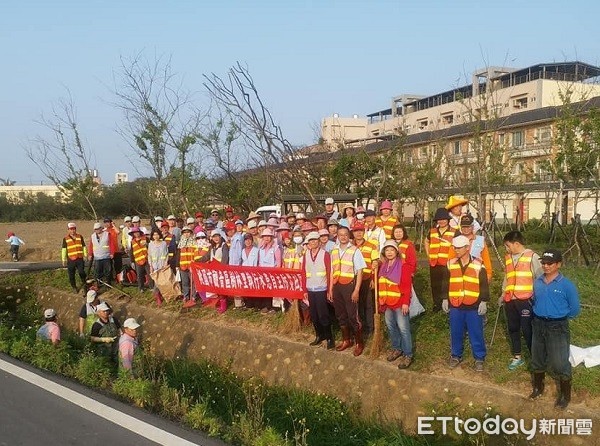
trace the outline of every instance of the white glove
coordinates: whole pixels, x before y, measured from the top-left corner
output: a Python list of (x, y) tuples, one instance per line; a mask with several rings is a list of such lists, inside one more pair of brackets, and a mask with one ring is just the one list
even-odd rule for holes
[(445, 313), (449, 313), (449, 304), (448, 299), (444, 299), (442, 302), (442, 308)]
[(487, 312), (487, 303), (482, 301), (483, 302), (480, 302), (478, 309), (478, 314), (482, 316), (486, 314)]
[(498, 307), (501, 307), (504, 303), (504, 297), (502, 294), (498, 299)]

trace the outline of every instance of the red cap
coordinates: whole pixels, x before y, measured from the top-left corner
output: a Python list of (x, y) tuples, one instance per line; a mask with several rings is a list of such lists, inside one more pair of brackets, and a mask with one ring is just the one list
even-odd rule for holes
[(224, 225), (224, 229), (228, 231), (229, 230), (235, 230), (236, 228), (236, 226), (234, 222), (228, 222)]
[(355, 220), (355, 221), (352, 226), (351, 230), (354, 231), (360, 230), (364, 231), (365, 229), (365, 225), (363, 221)]
[(163, 221), (160, 226), (161, 228), (164, 227), (169, 227), (169, 223), (167, 221)]
[(233, 207), (228, 205), (225, 209), (225, 212), (233, 212)]
[(204, 216), (202, 212), (196, 212), (195, 215), (196, 218), (203, 218)]

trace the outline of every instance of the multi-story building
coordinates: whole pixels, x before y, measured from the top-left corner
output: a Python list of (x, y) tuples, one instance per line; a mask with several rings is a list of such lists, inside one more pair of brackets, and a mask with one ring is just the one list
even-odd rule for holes
[[(503, 165), (510, 165), (513, 186), (500, 194), (495, 191), (488, 192), (484, 209), (513, 220), (518, 212), (522, 219), (541, 218), (548, 208), (548, 182), (553, 180), (545, 168), (546, 162), (556, 151), (555, 123), (566, 101), (577, 105), (579, 110), (600, 107), (600, 86), (593, 82), (600, 76), (600, 68), (580, 62), (538, 64), (522, 69), (491, 67), (473, 73), (471, 84), (433, 95), (405, 94), (392, 98), (391, 107), (362, 117), (343, 118), (336, 115), (322, 119), (322, 141), (326, 146), (343, 148), (363, 147), (369, 151), (379, 151), (397, 147), (400, 140), (408, 162), (415, 163), (430, 158), (441, 149), (439, 168), (446, 181), (443, 186), (450, 193), (460, 181), (468, 181), (474, 167), (476, 144), (480, 144), (483, 139), (503, 150)], [(566, 186), (560, 193), (555, 193), (555, 209), (561, 212), (563, 220), (568, 220), (572, 215), (575, 193)], [(577, 211), (583, 220), (588, 220), (596, 214), (595, 199), (583, 194), (578, 201)], [(462, 168), (458, 175), (451, 174)]]

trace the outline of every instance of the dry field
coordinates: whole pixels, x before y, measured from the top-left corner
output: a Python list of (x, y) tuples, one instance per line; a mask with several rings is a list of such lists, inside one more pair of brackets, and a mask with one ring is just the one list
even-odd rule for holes
[[(68, 221), (53, 221), (51, 222), (30, 222), (0, 223), (0, 235), (2, 235), (2, 240), (6, 240), (6, 236), (8, 232), (13, 232), (25, 242), (25, 245), (20, 248), (19, 256), (21, 261), (25, 262), (48, 261), (60, 261), (60, 255), (63, 237), (67, 234), (67, 225)], [(93, 221), (79, 221), (75, 220), (79, 233), (83, 235), (86, 240), (86, 243), (93, 231)], [(9, 244), (3, 241), (4, 245), (0, 252), (0, 261), (10, 261)]]

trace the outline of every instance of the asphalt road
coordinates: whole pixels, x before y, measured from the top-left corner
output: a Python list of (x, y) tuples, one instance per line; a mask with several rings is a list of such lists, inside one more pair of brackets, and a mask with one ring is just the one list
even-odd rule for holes
[(46, 270), (53, 269), (57, 269), (62, 267), (62, 263), (59, 261), (49, 262), (51, 261), (45, 261), (43, 262), (0, 262), (0, 271), (21, 271), (25, 272)]
[(49, 446), (60, 445), (111, 446), (130, 445), (141, 446), (150, 445), (189, 446), (193, 445), (212, 446), (224, 446), (225, 443), (188, 430), (169, 421), (111, 399), (89, 389), (56, 376), (38, 371), (0, 353), (0, 445), (21, 446), (40, 445)]

